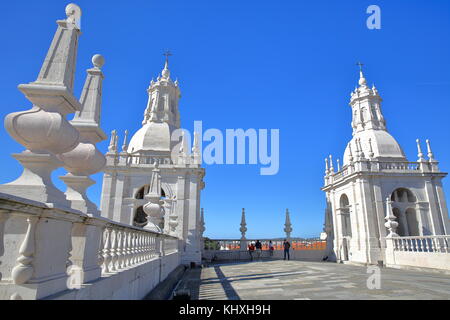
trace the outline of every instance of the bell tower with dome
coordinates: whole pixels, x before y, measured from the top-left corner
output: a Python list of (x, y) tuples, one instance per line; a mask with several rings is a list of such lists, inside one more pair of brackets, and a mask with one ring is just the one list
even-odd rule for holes
[(412, 163), (407, 159), (400, 145), (388, 131), (381, 107), (382, 100), (375, 86), (369, 88), (361, 68), (359, 86), (351, 93), (350, 104), (352, 115), (352, 123), (353, 135), (344, 152), (342, 167), (337, 162), (337, 172), (331, 155), (326, 159), (325, 184), (322, 189), (326, 194), (327, 204), (325, 222), (329, 256), (330, 260), (347, 261), (368, 264), (380, 264), (385, 262), (386, 237), (388, 233), (386, 226), (388, 216), (394, 216), (398, 226), (396, 235), (401, 237), (410, 236), (447, 235), (450, 231), (448, 212), (441, 180), (448, 174), (439, 170), (437, 161), (431, 149), (430, 141), (426, 140), (427, 159), (425, 159), (420, 141), (416, 140), (418, 151), (418, 160)]
[(152, 80), (147, 91), (149, 96), (141, 128), (133, 135), (128, 143), (128, 131), (124, 134), (122, 145), (119, 147), (119, 138), (115, 129), (111, 135), (110, 145), (106, 154), (107, 163), (104, 169), (104, 174), (101, 201), (101, 211), (103, 216), (119, 222), (175, 236), (182, 240), (182, 262), (186, 264), (192, 262), (201, 263), (201, 235), (200, 194), (204, 186), (203, 178), (206, 171), (201, 167), (198, 140), (195, 136), (191, 154), (187, 148), (188, 142), (180, 126), (180, 116), (178, 106), (180, 91), (178, 81), (171, 80), (168, 59), (169, 53), (166, 53), (165, 66), (156, 81)]

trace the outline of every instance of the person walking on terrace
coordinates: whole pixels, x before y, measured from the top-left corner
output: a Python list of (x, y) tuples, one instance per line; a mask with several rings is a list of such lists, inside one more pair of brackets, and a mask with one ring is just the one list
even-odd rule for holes
[(260, 241), (258, 239), (255, 244), (256, 252), (256, 254), (258, 261), (261, 257), (262, 251), (262, 245)]
[(253, 261), (253, 253), (255, 250), (255, 245), (252, 243), (250, 243), (249, 247), (248, 245), (248, 249), (250, 256), (250, 260)]
[(289, 250), (291, 246), (289, 242), (285, 239), (284, 240), (283, 244), (284, 252), (284, 260), (286, 260), (286, 255), (287, 257), (287, 259), (290, 260), (290, 255)]
[(274, 252), (274, 247), (272, 242), (270, 239), (269, 244), (269, 253), (270, 257), (272, 257)]

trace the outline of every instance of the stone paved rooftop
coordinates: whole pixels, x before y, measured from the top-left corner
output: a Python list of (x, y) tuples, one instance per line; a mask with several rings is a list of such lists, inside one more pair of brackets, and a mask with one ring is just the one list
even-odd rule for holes
[(285, 261), (273, 261), (217, 264), (201, 269), (191, 269), (185, 277), (186, 284), (190, 289), (193, 300), (280, 300), (347, 299), (450, 299), (450, 275), (426, 272), (381, 268), (381, 288), (369, 290), (367, 286), (367, 279), (372, 273), (367, 273), (367, 267), (361, 266), (321, 262)]

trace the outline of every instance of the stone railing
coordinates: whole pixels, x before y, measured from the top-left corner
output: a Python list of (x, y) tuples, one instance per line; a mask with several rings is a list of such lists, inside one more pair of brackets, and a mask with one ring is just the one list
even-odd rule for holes
[(374, 172), (397, 173), (415, 173), (425, 171), (432, 171), (431, 165), (427, 162), (422, 163), (418, 162), (394, 161), (382, 161), (384, 162), (377, 161), (365, 160), (363, 161), (359, 160), (354, 162), (349, 165), (344, 166), (341, 170), (335, 173), (332, 173), (326, 177), (327, 184), (339, 182), (348, 176), (356, 172), (364, 171), (367, 172)]
[(157, 163), (161, 165), (170, 164), (172, 164), (172, 161), (170, 157), (162, 156), (150, 156), (142, 155), (126, 154), (126, 164), (133, 165), (139, 165), (146, 164), (153, 165)]
[(415, 172), (420, 171), (422, 165), (418, 162), (396, 162), (390, 161), (392, 162), (377, 162), (378, 166), (379, 167), (372, 168), (377, 171), (390, 172)]
[(433, 236), (419, 236), (399, 237), (395, 237), (391, 238), (393, 243), (393, 251), (416, 252), (422, 252), (445, 253), (450, 253), (450, 249), (449, 245), (450, 241), (450, 235), (437, 235)]
[(450, 273), (450, 250), (449, 246), (450, 240), (450, 235), (433, 235), (433, 236), (389, 237), (386, 238), (386, 266), (397, 268), (406, 267), (423, 268), (439, 270), (446, 270)]
[(201, 164), (194, 161), (191, 155), (187, 155), (181, 160), (177, 158), (175, 163), (169, 156), (133, 154), (125, 152), (118, 153), (117, 151), (113, 151), (106, 154), (107, 160), (107, 165), (111, 165), (132, 166), (130, 167), (137, 166), (141, 167), (147, 165), (150, 167), (154, 166), (157, 162), (162, 168), (165, 165), (179, 165), (197, 168)]
[[(92, 216), (70, 209), (53, 208), (44, 204), (0, 193), (0, 299), (41, 299), (45, 298), (78, 299), (82, 298), (91, 299), (138, 299), (143, 297), (171, 271), (180, 264), (178, 249), (179, 240), (173, 237), (118, 223), (105, 218)], [(117, 278), (120, 282), (113, 286), (113, 278)]]
[[(256, 240), (247, 239), (243, 240), (229, 239), (211, 239), (205, 242), (205, 250), (241, 250), (241, 243), (245, 246), (242, 250), (247, 250), (250, 243), (256, 243)], [(290, 243), (292, 250), (321, 250), (325, 249), (326, 245), (326, 241), (318, 239), (291, 239)], [(283, 240), (259, 239), (262, 245), (262, 250), (269, 250), (269, 243), (271, 240), (274, 250), (283, 250)]]
[[(259, 239), (262, 244), (262, 252), (255, 251), (251, 256), (248, 250), (248, 244), (257, 242), (256, 240), (214, 239), (209, 239), (205, 241), (205, 247), (203, 253), (203, 258), (206, 262), (225, 261), (234, 261), (266, 259), (284, 259), (283, 240)], [(295, 260), (322, 261), (326, 254), (326, 241), (317, 239), (291, 239), (290, 259)], [(269, 251), (269, 241), (272, 241), (273, 251)], [(243, 247), (241, 250), (241, 243)]]

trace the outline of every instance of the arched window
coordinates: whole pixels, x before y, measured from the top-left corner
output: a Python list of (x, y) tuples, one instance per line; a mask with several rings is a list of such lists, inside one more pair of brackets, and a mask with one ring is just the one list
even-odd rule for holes
[(340, 211), (342, 219), (342, 235), (345, 236), (351, 237), (352, 235), (351, 225), (350, 210), (350, 206), (348, 198), (344, 193), (340, 198)]
[(416, 210), (412, 208), (408, 208), (405, 213), (407, 222), (408, 223), (409, 235), (412, 236), (418, 236), (420, 235), (417, 217), (416, 212)]
[(340, 199), (340, 206), (341, 208), (348, 207), (349, 205), (349, 201), (347, 196), (345, 195), (347, 194), (343, 194)]
[[(137, 191), (135, 195), (135, 199), (144, 199), (144, 197), (149, 191), (149, 185), (144, 185)], [(163, 188), (161, 188), (161, 197), (163, 198), (167, 197), (166, 196), (165, 192)]]
[(394, 190), (390, 198), (392, 202), (393, 209), (393, 213), (396, 217), (398, 225), (397, 232), (400, 236), (420, 236), (420, 230), (416, 211), (414, 208), (416, 204), (417, 198), (410, 189), (404, 188), (399, 188)]
[(416, 198), (412, 192), (408, 189), (404, 188), (398, 188), (393, 192), (391, 196), (391, 200), (395, 202), (408, 203), (414, 203), (416, 202)]

